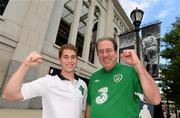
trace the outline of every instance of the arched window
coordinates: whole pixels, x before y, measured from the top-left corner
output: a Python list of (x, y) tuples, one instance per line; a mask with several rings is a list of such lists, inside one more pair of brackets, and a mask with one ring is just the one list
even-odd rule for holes
[(115, 39), (116, 39), (116, 38), (118, 34), (117, 28), (114, 28), (114, 32), (113, 35)]
[(89, 57), (89, 61), (92, 63), (94, 63), (95, 47), (96, 40), (97, 34), (97, 32), (98, 22), (96, 22), (93, 27), (92, 34), (92, 39), (90, 43), (90, 48)]

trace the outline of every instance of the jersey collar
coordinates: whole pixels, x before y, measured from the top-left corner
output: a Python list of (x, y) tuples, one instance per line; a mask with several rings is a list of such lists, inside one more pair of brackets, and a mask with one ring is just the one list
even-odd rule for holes
[[(70, 81), (70, 80), (66, 78), (59, 72), (57, 75), (58, 75), (58, 77), (62, 80), (66, 80)], [(74, 73), (75, 80), (77, 80), (78, 82), (79, 79), (77, 75), (75, 74)]]

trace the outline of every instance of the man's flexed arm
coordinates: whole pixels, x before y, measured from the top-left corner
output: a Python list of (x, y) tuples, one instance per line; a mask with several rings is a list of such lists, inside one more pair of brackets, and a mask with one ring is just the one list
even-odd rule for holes
[(23, 79), (27, 71), (31, 66), (36, 65), (41, 62), (41, 57), (38, 53), (34, 52), (33, 52), (29, 54), (25, 59), (17, 70), (12, 76), (9, 80), (3, 92), (3, 98), (10, 100), (21, 100), (23, 99), (21, 91), (22, 83), (23, 83)]
[(154, 80), (149, 74), (141, 63), (136, 54), (134, 50), (124, 50), (122, 54), (121, 53), (121, 58), (128, 64), (133, 65), (136, 70), (139, 76), (139, 77), (143, 91), (146, 101), (152, 104), (157, 105), (160, 103), (161, 99), (160, 93), (157, 85)]

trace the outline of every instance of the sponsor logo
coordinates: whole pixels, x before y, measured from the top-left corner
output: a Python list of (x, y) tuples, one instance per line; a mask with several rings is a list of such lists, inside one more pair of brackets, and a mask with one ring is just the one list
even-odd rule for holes
[(103, 104), (106, 100), (107, 102), (108, 97), (108, 93), (107, 95), (108, 91), (108, 87), (104, 87), (98, 90), (99, 95), (96, 97), (96, 103), (99, 104)]

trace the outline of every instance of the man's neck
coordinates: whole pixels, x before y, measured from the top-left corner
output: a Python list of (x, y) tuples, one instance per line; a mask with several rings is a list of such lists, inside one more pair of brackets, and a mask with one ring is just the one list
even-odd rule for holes
[(71, 72), (61, 71), (61, 75), (67, 79), (71, 81), (74, 81), (75, 79), (74, 72)]

